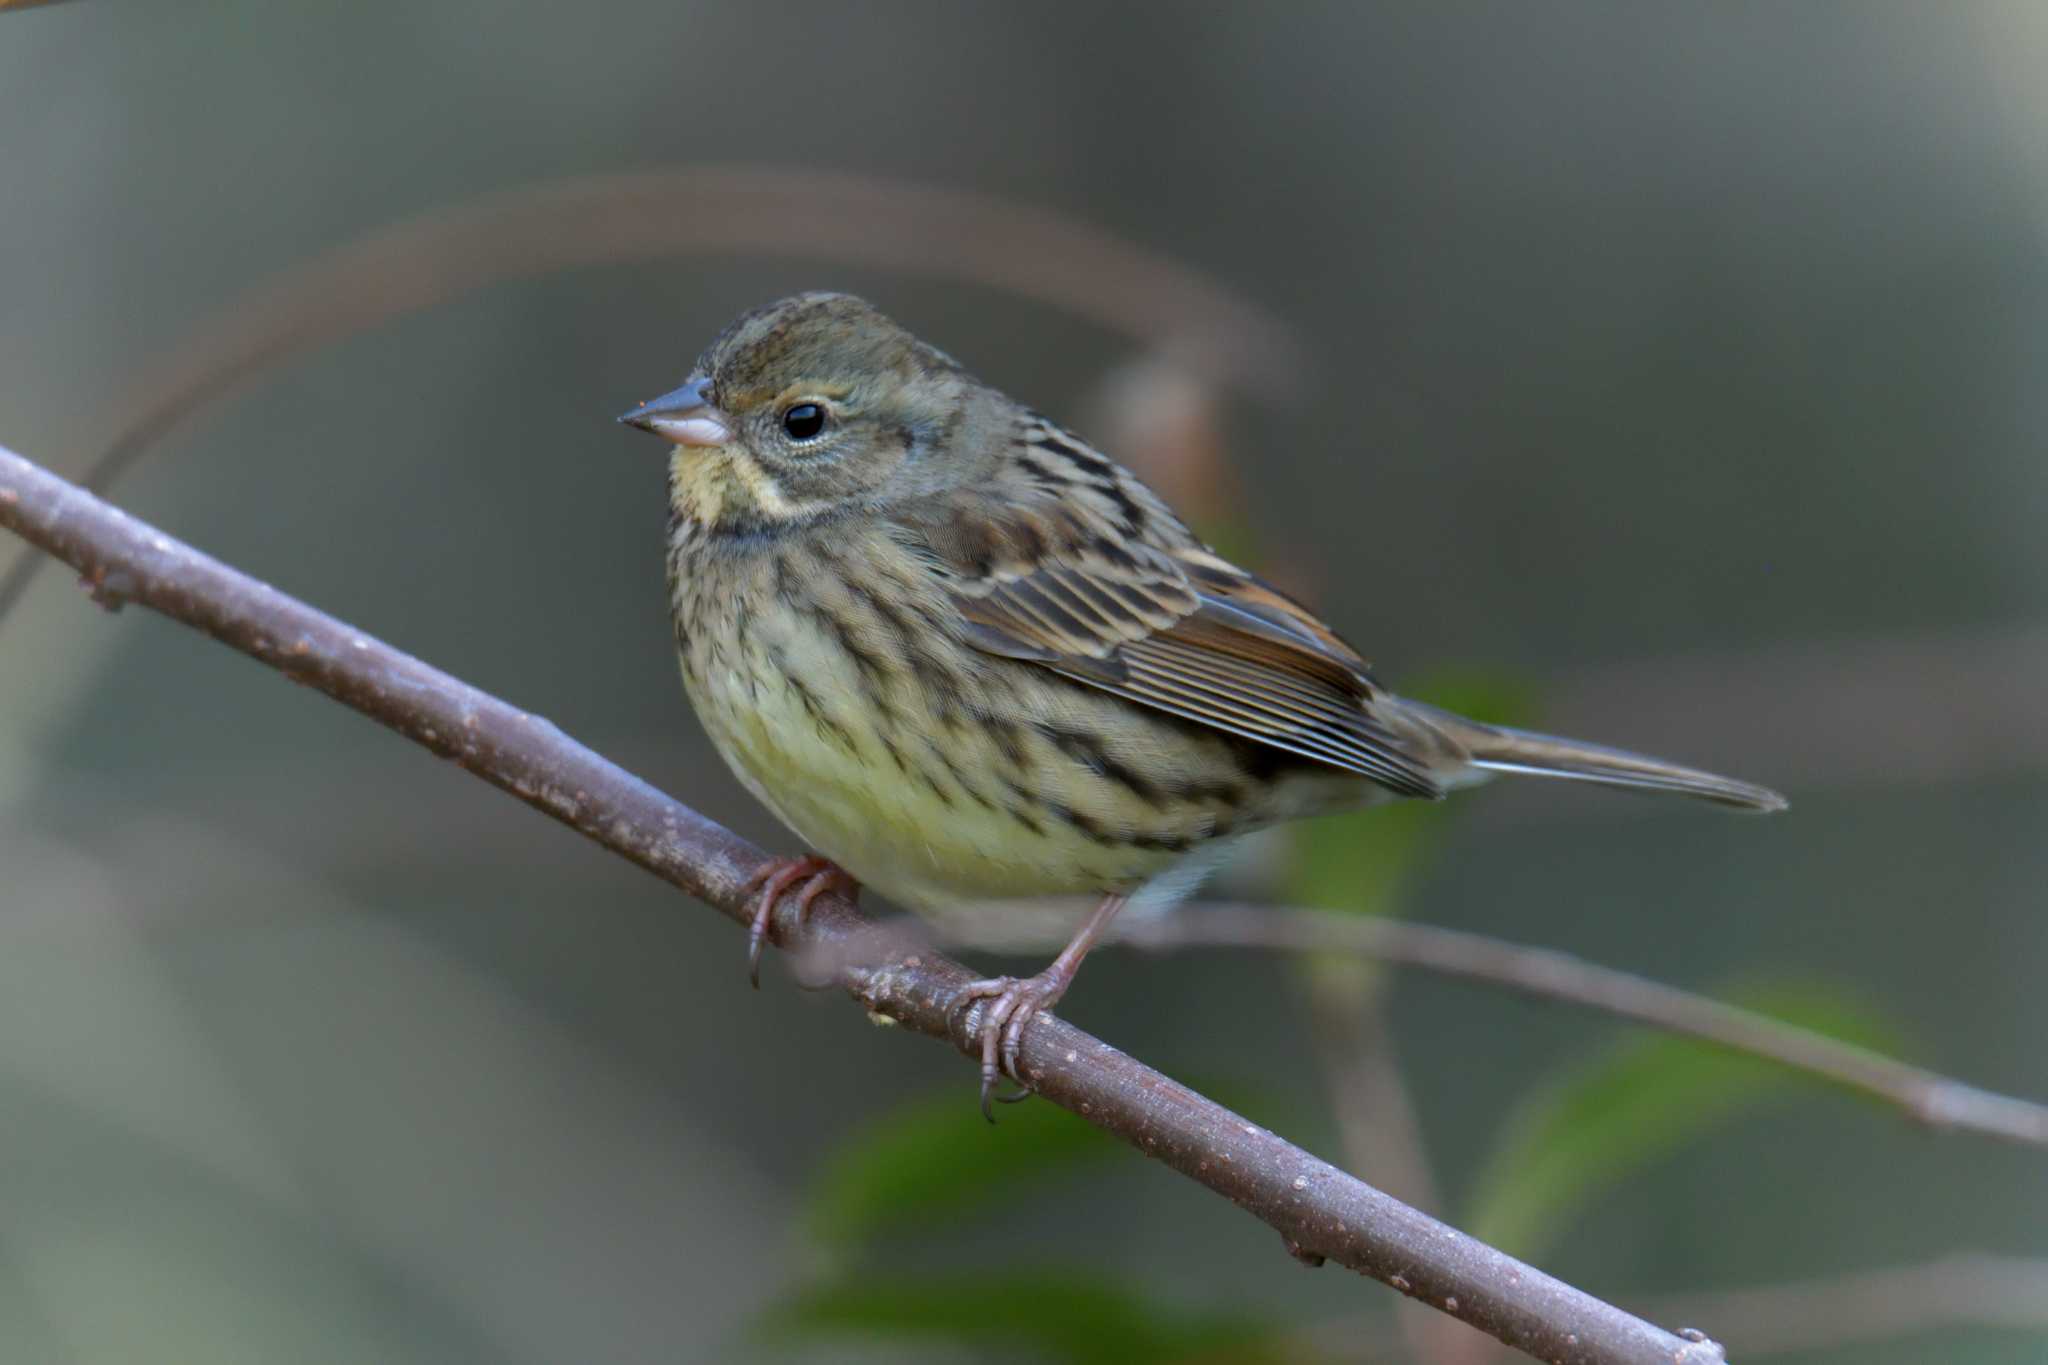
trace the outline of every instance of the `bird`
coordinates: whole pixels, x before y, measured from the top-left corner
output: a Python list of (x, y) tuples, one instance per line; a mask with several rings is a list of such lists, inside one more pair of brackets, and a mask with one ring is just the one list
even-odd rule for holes
[(767, 863), (755, 879), (748, 962), (755, 981), (775, 906), (792, 891), (799, 925), (818, 895), (869, 888), (942, 926), (1022, 897), (1087, 896), (1094, 904), (1056, 960), (1036, 975), (975, 980), (958, 1006), (979, 1047), (983, 1114), (1005, 1075), (1028, 1094), (1017, 1056), (1030, 1021), (1059, 1001), (1115, 915), (1134, 900), (1161, 906), (1186, 896), (1233, 838), (1290, 820), (1402, 798), (1434, 800), (1503, 772), (1690, 796), (1754, 812), (1785, 808), (1770, 789), (1621, 749), (1478, 722), (1393, 693), (1350, 645), (1306, 606), (1210, 548), (1139, 478), (1068, 429), (991, 386), (858, 296), (812, 291), (774, 301), (734, 320), (700, 355), (683, 384), (617, 419), (668, 441), (666, 580), (681, 681), (704, 731), (741, 783), (811, 850)]

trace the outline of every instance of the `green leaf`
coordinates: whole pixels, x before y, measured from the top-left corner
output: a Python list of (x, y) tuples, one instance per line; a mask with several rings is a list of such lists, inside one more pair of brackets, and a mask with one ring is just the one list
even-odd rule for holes
[[(1598, 1193), (1794, 1084), (1798, 1074), (1762, 1059), (1679, 1037), (1640, 1034), (1572, 1068), (1529, 1097), (1503, 1130), (1502, 1138), (1476, 1184), (1469, 1223), (1473, 1236), (1517, 1255), (1530, 1256), (1552, 1243)], [(1885, 1048), (1887, 1031), (1877, 1018), (1829, 986), (1811, 983), (1736, 991), (1722, 998), (1796, 1025), (1872, 1048)]]
[[(904, 1227), (928, 1233), (938, 1222), (1014, 1202), (1020, 1190), (1119, 1156), (1125, 1150), (1116, 1140), (1079, 1117), (1040, 1099), (1000, 1108), (995, 1126), (982, 1119), (971, 1092), (948, 1085), (924, 1098), (907, 1101), (851, 1129), (826, 1159), (811, 1193), (807, 1218), (812, 1233), (828, 1248), (842, 1249)], [(1204, 1094), (1271, 1127), (1286, 1109), (1272, 1096), (1226, 1080), (1195, 1076), (1189, 1080)]]
[(942, 1092), (904, 1104), (867, 1122), (845, 1139), (829, 1158), (811, 1199), (810, 1224), (815, 1236), (829, 1245), (844, 1246), (905, 1225), (929, 1226), (934, 1219), (1014, 1198), (1021, 1187), (1113, 1154), (1116, 1142), (1084, 1121), (1040, 1100), (1003, 1108), (993, 1130), (982, 1118), (967, 1091), (948, 1086)]
[(1078, 1365), (1132, 1361), (1277, 1362), (1285, 1357), (1259, 1343), (1276, 1340), (1273, 1329), (1236, 1315), (1185, 1312), (1154, 1303), (1136, 1291), (1072, 1272), (994, 1268), (970, 1274), (853, 1276), (795, 1292), (763, 1313), (761, 1332), (770, 1339), (842, 1340), (850, 1336), (885, 1341), (913, 1340), (967, 1347), (978, 1357), (1023, 1354)]

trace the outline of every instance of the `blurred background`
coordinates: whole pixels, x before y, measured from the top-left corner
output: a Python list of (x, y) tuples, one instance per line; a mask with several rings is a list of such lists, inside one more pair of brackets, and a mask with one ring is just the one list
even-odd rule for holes
[[(1298, 588), (1402, 688), (1780, 785), (1794, 809), (1770, 821), (1531, 783), (1268, 840), (1227, 889), (1498, 934), (1793, 1015), (1994, 1089), (2048, 1097), (2048, 731), (2039, 696), (2048, 668), (2048, 7), (2000, 4), (1167, 6), (294, 4), (76, 1), (0, 16), (0, 442), (78, 478), (118, 446), (115, 500), (201, 547), (530, 710), (778, 852), (794, 846), (720, 768), (677, 688), (661, 582), (662, 450), (610, 419), (675, 382), (731, 314), (799, 287), (856, 289), (991, 379), (1147, 470), (1216, 541)], [(770, 970), (754, 994), (731, 924), (339, 707), (145, 611), (106, 615), (52, 571), (0, 623), (0, 1349), (6, 1361), (1491, 1360), (1485, 1341), (1343, 1271), (1304, 1271), (1255, 1221), (1041, 1103), (979, 1122), (970, 1069)], [(1419, 975), (1253, 954), (1105, 952), (1061, 1013), (1324, 1155), (1610, 1300), (1714, 1331), (1740, 1360), (2008, 1363), (2047, 1357), (2048, 1152), (1926, 1131), (1871, 1103), (1575, 1010)]]

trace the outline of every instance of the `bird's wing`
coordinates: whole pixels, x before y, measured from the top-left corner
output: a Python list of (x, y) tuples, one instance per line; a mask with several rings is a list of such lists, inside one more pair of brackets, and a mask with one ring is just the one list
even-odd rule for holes
[(1052, 672), (1217, 730), (1372, 779), (1403, 795), (1441, 797), (1426, 745), (1411, 727), (1391, 728), (1382, 719), (1391, 713), (1363, 660), (1304, 607), (1201, 545), (1142, 483), (1062, 431), (1040, 425), (1040, 439), (1020, 438), (1023, 476), (946, 496), (904, 519), (905, 541), (944, 583), (968, 643), (983, 652), (1042, 665)]

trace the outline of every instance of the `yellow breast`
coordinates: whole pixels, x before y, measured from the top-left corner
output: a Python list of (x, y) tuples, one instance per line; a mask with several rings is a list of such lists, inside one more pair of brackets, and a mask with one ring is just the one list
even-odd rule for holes
[(747, 787), (810, 846), (889, 899), (922, 912), (941, 915), (977, 901), (1133, 889), (1222, 833), (1248, 826), (1257, 795), (1228, 747), (1027, 665), (987, 658), (918, 623), (917, 570), (873, 553), (860, 567), (865, 579), (850, 588), (841, 557), (779, 548), (751, 558), (677, 564), (673, 591), (684, 685), (710, 738)]
[[(971, 901), (1086, 892), (1133, 886), (1173, 860), (1167, 851), (1100, 844), (992, 778), (1002, 761), (993, 744), (973, 735), (948, 737), (944, 744), (907, 726), (903, 715), (886, 724), (871, 709), (861, 686), (838, 674), (837, 661), (814, 640), (790, 641), (772, 667), (761, 657), (693, 679), (685, 666), (686, 687), (708, 734), (745, 785), (808, 845), (893, 901), (935, 914)], [(783, 674), (781, 664), (805, 670)]]

